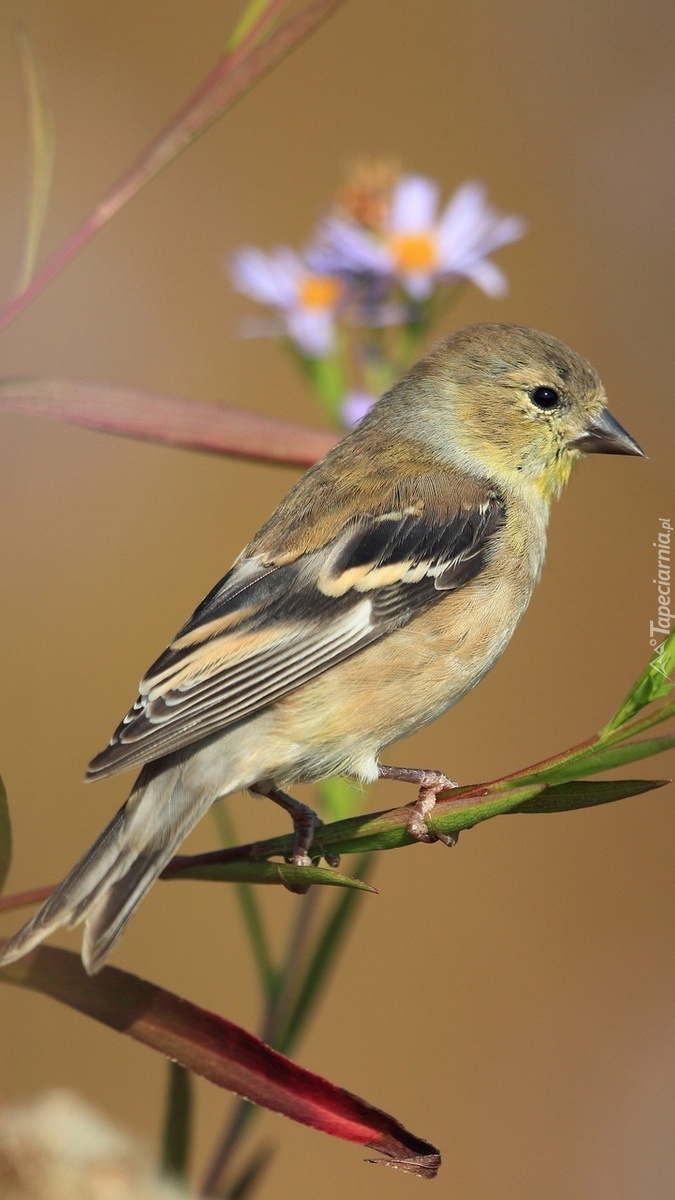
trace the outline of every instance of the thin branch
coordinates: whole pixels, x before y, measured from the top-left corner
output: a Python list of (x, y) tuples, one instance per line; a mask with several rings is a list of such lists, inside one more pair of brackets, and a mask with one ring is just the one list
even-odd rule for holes
[[(204, 132), (247, 91), (332, 15), (346, 0), (316, 0), (303, 11), (280, 26), (266, 40), (258, 41), (264, 29), (262, 18), (252, 26), (243, 42), (234, 52), (224, 57), (173, 118), (141, 154), (79, 226), (33, 278), (30, 284), (0, 311), (0, 331), (37, 297), (104, 225), (146, 184)], [(263, 16), (266, 23), (276, 7), (272, 4)]]
[[(500, 781), (440, 793), (438, 801), (427, 821), (430, 833), (457, 834), (495, 816), (518, 812), (543, 813), (572, 811), (604, 804), (650, 792), (666, 785), (670, 780), (620, 779), (593, 781), (582, 779), (549, 784), (544, 780), (531, 779), (520, 786), (502, 785)], [(366, 883), (328, 867), (296, 867), (287, 862), (294, 838), (290, 834), (192, 856), (176, 855), (160, 875), (163, 880), (175, 878), (260, 883), (278, 886), (313, 884), (347, 887), (371, 892), (376, 890)], [(322, 827), (311, 849), (316, 857), (392, 850), (420, 842), (408, 831), (410, 804), (398, 808), (350, 817)], [(0, 911), (24, 906), (33, 900), (45, 900), (53, 888), (41, 888), (31, 892), (6, 896), (0, 900)], [(647, 749), (648, 756), (675, 746), (675, 737), (670, 737)], [(600, 769), (604, 770), (613, 764), (603, 763)], [(277, 858), (287, 860), (281, 863), (269, 860)]]
[(9, 894), (0, 898), (0, 912), (9, 911), (24, 907), (31, 907), (44, 902), (52, 894), (57, 885), (44, 885), (19, 893)]

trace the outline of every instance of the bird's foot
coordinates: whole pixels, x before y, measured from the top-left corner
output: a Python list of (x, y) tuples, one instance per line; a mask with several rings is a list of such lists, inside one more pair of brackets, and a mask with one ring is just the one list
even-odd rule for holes
[[(337, 855), (315, 853), (313, 860), (309, 852), (313, 845), (317, 831), (322, 827), (323, 821), (310, 807), (295, 799), (277, 787), (262, 782), (251, 787), (251, 791), (271, 799), (289, 814), (293, 823), (294, 838), (292, 849), (286, 860), (291, 865), (305, 867), (312, 866), (315, 861), (322, 856), (330, 867), (338, 867), (340, 859)], [(291, 887), (292, 891), (304, 892), (309, 889), (299, 885)]]
[(407, 831), (418, 841), (429, 843), (439, 841), (448, 846), (453, 846), (458, 842), (459, 833), (446, 834), (434, 831), (427, 823), (427, 819), (435, 806), (438, 794), (446, 789), (458, 787), (457, 783), (451, 780), (442, 772), (431, 770), (385, 766), (379, 766), (379, 774), (381, 778), (393, 779), (404, 782), (416, 783), (419, 788), (418, 797), (411, 809), (407, 824)]

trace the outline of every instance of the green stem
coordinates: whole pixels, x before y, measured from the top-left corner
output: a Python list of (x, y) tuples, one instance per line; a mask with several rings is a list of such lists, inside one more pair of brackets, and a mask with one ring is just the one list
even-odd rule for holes
[(347, 390), (345, 365), (340, 349), (331, 355), (320, 358), (314, 358), (300, 352), (293, 342), (287, 340), (286, 345), (293, 359), (308, 382), (321, 407), (335, 423), (339, 425), (341, 409)]
[[(288, 1009), (296, 975), (302, 972), (302, 960), (308, 952), (308, 939), (319, 897), (316, 891), (312, 890), (303, 897), (290, 932), (283, 964), (275, 973), (275, 985), (267, 994), (267, 999), (259, 1037), (274, 1048), (278, 1048), (276, 1035), (284, 1014)], [(251, 1120), (259, 1114), (260, 1110), (244, 1101), (239, 1101), (235, 1105), (231, 1116), (226, 1126), (202, 1186), (203, 1196), (221, 1195), (225, 1177), (234, 1155)]]
[(658, 724), (675, 716), (675, 702), (671, 702), (652, 712), (649, 716), (630, 721), (619, 728), (609, 730), (600, 735), (603, 739), (603, 743), (608, 745), (628, 739), (647, 730)]
[(189, 1164), (192, 1127), (192, 1078), (189, 1071), (176, 1062), (170, 1062), (166, 1110), (162, 1142), (162, 1154), (161, 1165), (163, 1173), (171, 1176), (183, 1182), (187, 1179)]
[[(336, 959), (356, 912), (355, 893), (350, 891), (341, 894), (314, 940), (314, 949), (308, 959), (294, 1003), (283, 1025), (279, 1027), (274, 1047), (287, 1055), (297, 1041), (320, 997), (321, 992), (327, 981), (329, 971)], [(359, 877), (368, 879), (375, 860), (369, 855), (360, 855), (354, 866), (354, 871)]]
[[(248, 934), (259, 977), (264, 1003), (268, 1003), (271, 996), (275, 995), (279, 985), (277, 969), (273, 961), (263, 919), (261, 907), (257, 900), (257, 895), (251, 884), (243, 882), (234, 885), (241, 912)], [(221, 800), (214, 804), (212, 810), (220, 838), (224, 847), (233, 847), (236, 843), (236, 830), (225, 802)]]

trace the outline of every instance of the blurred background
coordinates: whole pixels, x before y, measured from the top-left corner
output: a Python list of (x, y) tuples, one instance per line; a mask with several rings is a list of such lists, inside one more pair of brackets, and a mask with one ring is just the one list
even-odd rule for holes
[[(661, 518), (675, 518), (672, 356), (675, 9), (661, 0), (517, 0), (506, 6), (466, 0), (353, 0), (125, 209), (0, 340), (0, 373), (99, 380), (229, 403), (315, 425), (323, 421), (296, 372), (275, 343), (239, 340), (236, 327), (252, 307), (231, 292), (222, 264), (239, 244), (301, 244), (358, 157), (386, 155), (439, 180), (445, 196), (466, 178), (484, 179), (495, 206), (527, 217), (530, 233), (498, 256), (512, 287), (499, 303), (470, 288), (450, 316), (454, 327), (478, 320), (515, 321), (548, 330), (590, 358), (605, 380), (613, 411), (649, 453), (649, 461), (597, 457), (581, 465), (552, 522), (547, 566), (526, 619), (498, 668), (457, 710), (392, 753), (390, 761), (442, 768), (459, 781), (493, 778), (576, 742), (604, 724), (650, 656), (649, 622), (656, 617), (654, 544)], [(675, 1189), (674, 789), (577, 815), (504, 817), (463, 836), (456, 850), (423, 846), (380, 857), (375, 882), (319, 1013), (298, 1054), (301, 1063), (367, 1098), (440, 1147), (445, 1160), (435, 1193), (470, 1200), (667, 1200)], [(15, 839), (11, 891), (60, 879), (126, 796), (131, 779), (123, 776), (84, 790), (81, 773), (135, 697), (139, 676), (292, 483), (295, 472), (142, 444), (6, 414), (0, 422), (2, 708), (0, 768), (9, 792)], [(24, 222), (26, 120), (14, 27), (23, 22), (48, 75), (57, 128), (56, 174), (44, 249), (53, 251), (213, 66), (242, 7), (237, 2), (170, 0), (4, 0), (0, 14), (0, 274), (4, 298), (14, 288)], [(158, 1056), (44, 998), (0, 989), (0, 1103), (66, 1084), (152, 1144), (160, 1127), (167, 1066)], [(259, 1017), (254, 975), (234, 898), (227, 886), (183, 882), (153, 888), (113, 960), (252, 1029)], [(257, 1132), (279, 1148), (259, 1195), (280, 1200), (308, 1190), (323, 1197), (406, 1198), (420, 1184), (364, 1165), (362, 1150), (265, 1114)], [(201, 1175), (231, 1098), (201, 1081), (197, 1087), (196, 1178)], [(242, 797), (231, 804), (242, 840), (281, 831), (286, 819), (272, 805)], [(378, 809), (412, 799), (400, 786), (377, 786), (368, 803)], [(272, 906), (280, 938), (298, 897), (275, 893)], [(661, 778), (673, 773), (673, 759), (647, 760), (627, 773)], [(208, 818), (188, 842), (193, 852), (217, 844)], [(8, 914), (0, 933), (12, 932), (22, 914)]]

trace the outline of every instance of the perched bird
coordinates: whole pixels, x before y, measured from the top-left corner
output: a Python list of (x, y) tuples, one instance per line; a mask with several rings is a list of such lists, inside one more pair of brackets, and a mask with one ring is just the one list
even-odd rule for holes
[(608, 411), (602, 383), (591, 365), (558, 340), (524, 327), (484, 323), (453, 334), (408, 372), (351, 432), (298, 482), (142, 679), (139, 697), (87, 772), (93, 780), (130, 767), (143, 767), (125, 805), (44, 905), (0, 952), (0, 966), (19, 958), (57, 929), (86, 922), (82, 955), (87, 972), (98, 971), (144, 894), (214, 799), (244, 789), (270, 797), (291, 812), (295, 833), (292, 861), (306, 864), (318, 818), (281, 789), (341, 773), (369, 783), (380, 777), (416, 782), (420, 790), (408, 826), (417, 837), (430, 839), (425, 820), (448, 778), (436, 772), (379, 765), (380, 750), (439, 716), (478, 683), (502, 653), (524, 612), (543, 564), (548, 511), (581, 453), (643, 454), (639, 447)]

